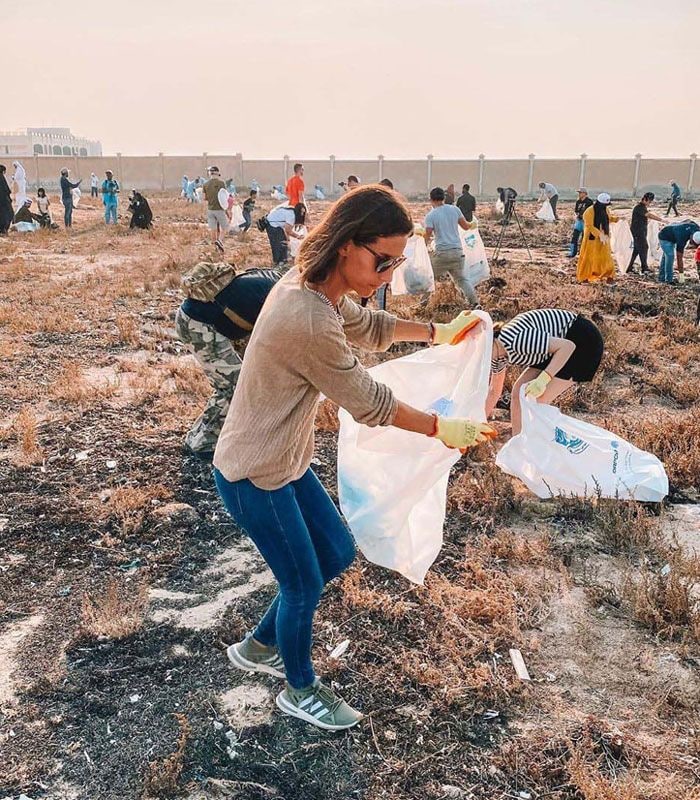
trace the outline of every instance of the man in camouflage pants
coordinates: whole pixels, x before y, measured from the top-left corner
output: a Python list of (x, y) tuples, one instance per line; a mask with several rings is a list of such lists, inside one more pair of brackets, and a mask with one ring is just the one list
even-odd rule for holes
[(176, 312), (175, 325), (178, 339), (190, 346), (197, 360), (204, 370), (214, 390), (204, 410), (186, 436), (185, 443), (187, 449), (207, 460), (211, 459), (233, 395), (243, 361), (233, 344), (248, 337), (269, 292), (280, 277), (280, 272), (268, 269), (251, 269), (235, 276), (229, 285), (223, 288), (212, 303), (187, 298)]

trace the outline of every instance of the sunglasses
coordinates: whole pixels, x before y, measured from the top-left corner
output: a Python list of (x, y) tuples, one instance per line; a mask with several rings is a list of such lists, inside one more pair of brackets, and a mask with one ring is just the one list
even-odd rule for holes
[(375, 257), (376, 261), (375, 268), (376, 272), (380, 274), (390, 269), (396, 268), (402, 264), (407, 260), (407, 257), (403, 255), (396, 257), (390, 257), (378, 253), (366, 244), (361, 244), (360, 246), (370, 252)]

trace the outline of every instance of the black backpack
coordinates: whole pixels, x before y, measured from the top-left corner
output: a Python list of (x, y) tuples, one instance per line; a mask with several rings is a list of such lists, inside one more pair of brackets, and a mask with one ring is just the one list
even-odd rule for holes
[(256, 224), (257, 228), (262, 232), (264, 232), (269, 228), (269, 223), (266, 215), (265, 215), (257, 219)]

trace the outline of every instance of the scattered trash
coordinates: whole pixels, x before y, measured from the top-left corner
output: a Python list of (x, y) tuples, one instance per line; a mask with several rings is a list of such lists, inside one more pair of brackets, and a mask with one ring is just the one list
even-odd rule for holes
[(213, 720), (213, 726), (215, 730), (223, 730), (224, 726), (224, 724), (217, 720)]
[(86, 461), (88, 460), (88, 456), (90, 451), (82, 451), (78, 453), (77, 453), (74, 458), (75, 462), (81, 462)]
[(107, 468), (111, 470), (116, 469), (117, 465), (117, 461), (115, 460), (107, 460), (106, 463)]
[(518, 797), (523, 799), (521, 800), (528, 800), (532, 797), (531, 793), (530, 793), (526, 791), (521, 791), (518, 793)]
[(72, 588), (71, 586), (65, 586), (67, 587), (63, 587), (56, 592), (57, 596), (61, 597), (65, 597), (71, 594)]
[(329, 658), (337, 659), (341, 657), (347, 650), (350, 644), (350, 640), (346, 639), (336, 646), (329, 654)]
[(483, 712), (482, 717), (485, 719), (492, 719), (496, 718), (500, 716), (500, 711), (493, 709), (488, 709), (487, 711)]
[(391, 730), (387, 730), (385, 731), (384, 732), (384, 737), (389, 741), (396, 741), (397, 739), (397, 735), (395, 731)]
[(129, 698), (130, 703), (135, 704), (142, 698), (139, 694), (131, 694)]
[(670, 574), (672, 570), (671, 565), (667, 563), (661, 568), (660, 573), (661, 576), (664, 577), (668, 576)]
[(138, 568), (141, 563), (141, 559), (137, 558), (127, 564), (119, 565), (118, 569), (124, 572), (132, 571)]
[(530, 681), (531, 679), (520, 650), (516, 649), (509, 649), (509, 653), (512, 664), (519, 679), (525, 681)]

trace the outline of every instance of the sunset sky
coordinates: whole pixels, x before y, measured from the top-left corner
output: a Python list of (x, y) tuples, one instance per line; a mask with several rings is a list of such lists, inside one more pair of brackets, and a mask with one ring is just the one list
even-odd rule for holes
[(530, 151), (544, 157), (593, 156), (686, 156), (700, 147), (700, 0), (584, 0), (248, 0), (122, 0), (118, 2), (35, 0), (30, 3), (3, 3), (2, 58), (6, 80), (0, 114), (0, 129), (11, 130), (34, 126), (68, 126), (74, 133), (103, 141), (104, 153), (143, 154), (241, 153), (248, 157), (328, 157), (425, 157), (526, 156)]

